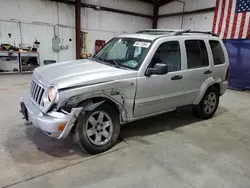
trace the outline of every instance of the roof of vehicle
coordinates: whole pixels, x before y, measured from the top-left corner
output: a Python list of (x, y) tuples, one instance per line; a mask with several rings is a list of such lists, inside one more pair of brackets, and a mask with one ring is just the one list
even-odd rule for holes
[(175, 30), (157, 29), (145, 29), (147, 30), (138, 31), (137, 33), (133, 34), (127, 34), (119, 36), (119, 37), (130, 38), (137, 38), (146, 40), (150, 40), (152, 41), (158, 38), (164, 37), (177, 36), (197, 36), (210, 36), (214, 38), (217, 37), (217, 38), (219, 37), (215, 34), (209, 31), (201, 31), (183, 30)]
[(152, 41), (156, 39), (157, 38), (158, 38), (162, 36), (167, 36), (165, 35), (157, 35), (143, 34), (128, 34), (124, 35), (121, 35), (117, 37), (128, 38), (137, 38), (147, 40), (152, 40)]

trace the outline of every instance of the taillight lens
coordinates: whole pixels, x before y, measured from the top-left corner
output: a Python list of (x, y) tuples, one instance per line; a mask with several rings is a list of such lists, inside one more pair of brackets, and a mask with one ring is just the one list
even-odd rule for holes
[(229, 81), (230, 71), (230, 67), (229, 65), (227, 71), (226, 76), (226, 80)]

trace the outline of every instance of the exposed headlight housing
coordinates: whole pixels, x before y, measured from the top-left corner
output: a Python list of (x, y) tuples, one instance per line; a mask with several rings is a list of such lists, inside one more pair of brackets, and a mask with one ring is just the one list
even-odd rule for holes
[(51, 102), (55, 102), (58, 98), (58, 90), (53, 86), (52, 86), (48, 88), (48, 101)]

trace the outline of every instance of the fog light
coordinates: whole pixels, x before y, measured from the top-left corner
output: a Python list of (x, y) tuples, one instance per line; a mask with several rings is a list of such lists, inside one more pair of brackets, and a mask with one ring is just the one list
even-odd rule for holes
[(58, 127), (58, 131), (63, 131), (65, 127), (65, 124), (59, 124)]

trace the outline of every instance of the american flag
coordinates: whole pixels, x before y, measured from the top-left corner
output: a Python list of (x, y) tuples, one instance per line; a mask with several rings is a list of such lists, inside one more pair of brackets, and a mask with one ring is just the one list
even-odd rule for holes
[(217, 0), (216, 3), (216, 9), (215, 9), (213, 25), (212, 31), (220, 36), (221, 38), (226, 39), (246, 39), (246, 38), (250, 39), (250, 0)]

